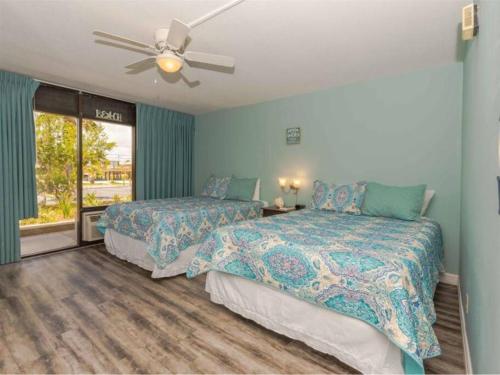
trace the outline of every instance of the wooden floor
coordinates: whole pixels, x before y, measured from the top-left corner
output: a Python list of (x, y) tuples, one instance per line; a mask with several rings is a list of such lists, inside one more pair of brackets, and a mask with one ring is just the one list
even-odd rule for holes
[[(301, 343), (276, 334), (240, 317), (221, 306), (211, 303), (204, 291), (204, 276), (188, 281), (184, 276), (156, 281), (149, 278), (147, 272), (110, 256), (100, 246), (28, 259), (17, 264), (0, 266), (0, 372), (5, 373), (156, 373), (164, 372), (187, 373), (342, 373), (355, 371), (333, 357), (317, 352)], [(431, 373), (464, 373), (464, 365), (456, 286), (439, 285), (436, 295), (438, 318), (435, 329), (443, 350), (441, 357), (426, 361), (426, 372)]]

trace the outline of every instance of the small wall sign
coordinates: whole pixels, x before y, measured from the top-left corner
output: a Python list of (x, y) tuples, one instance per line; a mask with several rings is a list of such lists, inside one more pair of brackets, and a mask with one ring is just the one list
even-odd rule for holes
[(122, 122), (122, 114), (118, 112), (107, 111), (103, 110), (96, 109), (96, 112), (95, 117), (101, 119), (106, 120), (110, 120), (118, 122)]
[(300, 144), (301, 136), (301, 131), (300, 127), (297, 127), (293, 128), (287, 128), (286, 131), (286, 139), (287, 145), (289, 145)]

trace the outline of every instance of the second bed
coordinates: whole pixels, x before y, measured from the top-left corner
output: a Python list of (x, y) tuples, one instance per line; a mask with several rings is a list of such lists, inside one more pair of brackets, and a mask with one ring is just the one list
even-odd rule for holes
[(265, 204), (260, 201), (245, 201), (225, 200), (208, 197), (185, 197), (132, 202), (113, 205), (107, 208), (98, 223), (98, 228), (104, 233), (106, 249), (112, 254), (152, 272), (151, 278), (169, 277), (184, 273), (193, 257), (199, 244), (206, 238), (211, 231), (219, 227), (229, 224), (257, 218), (261, 216), (261, 207)]

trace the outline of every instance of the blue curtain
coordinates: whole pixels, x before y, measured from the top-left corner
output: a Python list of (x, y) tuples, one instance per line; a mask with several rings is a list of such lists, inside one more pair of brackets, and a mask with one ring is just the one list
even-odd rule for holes
[(141, 200), (187, 196), (192, 195), (192, 190), (194, 121), (194, 116), (144, 104), (137, 104), (136, 110), (137, 114), (136, 126), (137, 142), (136, 165), (136, 199)]
[(19, 219), (37, 216), (37, 204), (35, 166), (35, 133), (32, 102), (34, 94), (39, 83), (28, 77), (0, 70), (0, 265), (20, 260)]

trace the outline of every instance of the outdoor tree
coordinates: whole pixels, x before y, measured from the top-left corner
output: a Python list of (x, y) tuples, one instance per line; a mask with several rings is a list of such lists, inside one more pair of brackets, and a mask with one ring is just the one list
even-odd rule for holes
[(37, 186), (38, 190), (44, 197), (44, 202), (46, 204), (47, 194), (53, 195), (59, 204), (63, 206), (67, 206), (67, 201), (71, 199), (76, 186), (76, 178), (77, 174), (76, 161), (76, 141), (77, 133), (76, 121), (74, 118), (51, 114), (42, 113), (36, 119), (37, 173)]
[(82, 149), (83, 153), (83, 173), (88, 176), (90, 182), (94, 183), (97, 177), (104, 175), (104, 171), (109, 165), (109, 161), (106, 156), (108, 151), (112, 150), (116, 146), (116, 142), (109, 142), (107, 135), (104, 131), (104, 126), (91, 120), (83, 120), (83, 145)]
[[(69, 217), (75, 195), (77, 171), (77, 157), (76, 153), (77, 135), (76, 118), (46, 113), (40, 113), (36, 119), (37, 176), (37, 187), (46, 202), (47, 195), (53, 195), (65, 217)], [(109, 141), (102, 125), (91, 120), (83, 120), (83, 170), (93, 181), (99, 175), (103, 173), (109, 162), (106, 156), (107, 152), (115, 148), (115, 143)]]

